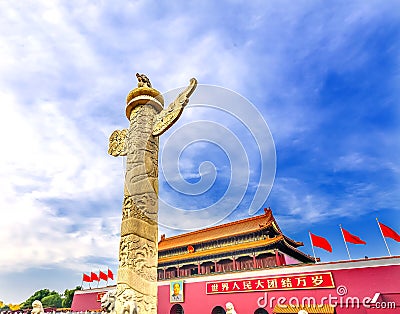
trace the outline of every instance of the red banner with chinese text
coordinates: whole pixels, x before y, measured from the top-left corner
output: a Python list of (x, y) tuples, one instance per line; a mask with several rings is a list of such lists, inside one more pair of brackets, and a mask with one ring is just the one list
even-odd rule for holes
[(313, 273), (290, 275), (285, 276), (263, 277), (244, 279), (208, 282), (206, 284), (206, 294), (212, 294), (242, 292), (267, 291), (280, 290), (308, 289), (335, 288), (335, 287), (331, 271), (324, 273)]

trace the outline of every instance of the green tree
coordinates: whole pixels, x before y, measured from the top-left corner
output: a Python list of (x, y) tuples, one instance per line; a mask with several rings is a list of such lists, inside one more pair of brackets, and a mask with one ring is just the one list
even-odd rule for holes
[(62, 307), (62, 299), (60, 295), (56, 292), (57, 293), (54, 293), (44, 297), (41, 301), (44, 308), (49, 307), (54, 307), (58, 308)]
[(23, 303), (22, 304), (21, 308), (24, 309), (33, 307), (32, 306), (32, 302), (36, 300), (38, 300), (40, 301), (45, 297), (51, 294), (50, 290), (48, 289), (44, 289), (37, 291)]
[(62, 307), (65, 308), (70, 308), (72, 304), (73, 297), (76, 290), (82, 290), (82, 287), (80, 286), (78, 286), (74, 289), (70, 289), (72, 290), (66, 289), (64, 293), (64, 297), (62, 301)]
[(4, 304), (0, 309), (0, 310), (5, 311), (6, 311), (10, 310), (9, 306)]

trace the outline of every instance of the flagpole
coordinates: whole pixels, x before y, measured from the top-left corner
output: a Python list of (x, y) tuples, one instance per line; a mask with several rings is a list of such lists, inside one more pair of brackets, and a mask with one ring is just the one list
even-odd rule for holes
[(106, 285), (108, 288), (108, 283), (109, 277), (108, 276), (109, 270), (108, 272), (109, 268), (108, 267), (107, 274), (107, 280)]
[(313, 255), (314, 257), (315, 263), (317, 263), (317, 261), (314, 248), (311, 236), (311, 233), (309, 232), (310, 241), (312, 246)]
[(350, 261), (351, 259), (351, 258), (347, 243), (344, 236), (341, 224), (339, 224), (339, 225), (343, 238), (346, 248), (348, 255)]
[(81, 286), (83, 289), (83, 276), (82, 278)]
[(385, 236), (384, 236), (378, 220), (378, 218), (376, 218), (377, 223), (384, 241), (388, 251), (389, 255), (392, 256), (387, 243)]
[[(99, 286), (100, 278), (98, 278), (99, 280), (98, 279), (97, 289)], [(100, 275), (100, 268), (99, 270), (99, 277)]]

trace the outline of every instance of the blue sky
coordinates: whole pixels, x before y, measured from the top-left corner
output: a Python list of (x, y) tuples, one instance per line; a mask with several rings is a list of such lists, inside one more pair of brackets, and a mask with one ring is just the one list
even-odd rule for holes
[[(249, 217), (249, 208), (257, 188), (264, 187), (266, 200), (257, 213), (270, 206), (282, 230), (290, 237), (305, 243), (303, 250), (312, 255), (307, 231), (328, 238), (333, 247), (333, 254), (316, 249), (323, 262), (347, 259), (338, 224), (367, 241), (365, 246), (349, 245), (353, 258), (373, 257), (387, 255), (375, 218), (400, 232), (399, 208), (400, 198), (399, 86), (400, 82), (400, 4), (396, 1), (332, 1), (328, 3), (321, 1), (250, 1), (205, 1), (162, 3), (151, 1), (50, 1), (29, 2), (0, 2), (0, 124), (3, 148), (0, 165), (0, 209), (2, 213), (0, 275), (0, 300), (10, 303), (22, 302), (36, 290), (47, 288), (62, 292), (81, 283), (82, 273), (110, 267), (115, 273), (117, 266), (123, 179), (123, 159), (107, 156), (108, 137), (113, 130), (128, 127), (128, 122), (124, 116), (125, 96), (135, 85), (135, 72), (146, 73), (157, 90), (167, 92), (187, 84), (190, 77), (196, 77), (200, 84), (219, 86), (242, 96), (258, 110), (266, 125), (259, 124), (255, 116), (246, 116), (245, 121), (254, 118), (254, 122), (244, 126), (225, 113), (209, 107), (188, 106), (178, 123), (161, 138), (161, 147), (184, 145), (185, 136), (169, 141), (180, 127), (191, 139), (195, 134), (186, 128), (200, 121), (211, 121), (234, 134), (244, 148), (244, 157), (234, 149), (227, 154), (218, 145), (228, 144), (224, 134), (200, 129), (202, 141), (189, 145), (179, 158), (180, 173), (188, 183), (200, 182), (198, 165), (209, 160), (200, 171), (206, 179), (216, 173), (215, 182), (207, 193), (198, 197), (186, 197), (172, 189), (161, 176), (160, 197), (173, 206), (186, 206), (191, 209), (207, 206), (220, 199), (227, 187), (245, 188), (242, 201), (233, 209), (234, 200), (227, 196), (221, 209), (231, 213), (223, 222)], [(267, 182), (257, 184), (262, 172), (257, 148), (261, 143), (251, 139), (251, 132), (267, 135), (269, 128), (276, 151), (276, 177), (270, 194)], [(200, 227), (215, 222), (214, 217), (203, 215), (196, 222)], [(400, 254), (400, 244), (388, 238), (392, 254)], [(159, 231), (169, 236), (180, 232), (163, 227)], [(162, 167), (166, 172), (174, 166), (167, 158)], [(243, 179), (229, 185), (231, 174)], [(249, 169), (230, 165), (245, 164), (249, 163)], [(268, 151), (266, 164), (274, 156)], [(214, 144), (205, 138), (213, 135)]]

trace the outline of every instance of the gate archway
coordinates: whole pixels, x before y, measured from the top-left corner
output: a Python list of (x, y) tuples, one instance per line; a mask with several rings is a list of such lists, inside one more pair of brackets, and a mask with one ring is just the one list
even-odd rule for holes
[(217, 307), (214, 307), (211, 313), (212, 314), (226, 314), (226, 313), (223, 307), (219, 306), (215, 306)]
[(180, 304), (176, 304), (171, 307), (170, 314), (184, 314), (184, 310), (182, 306)]

